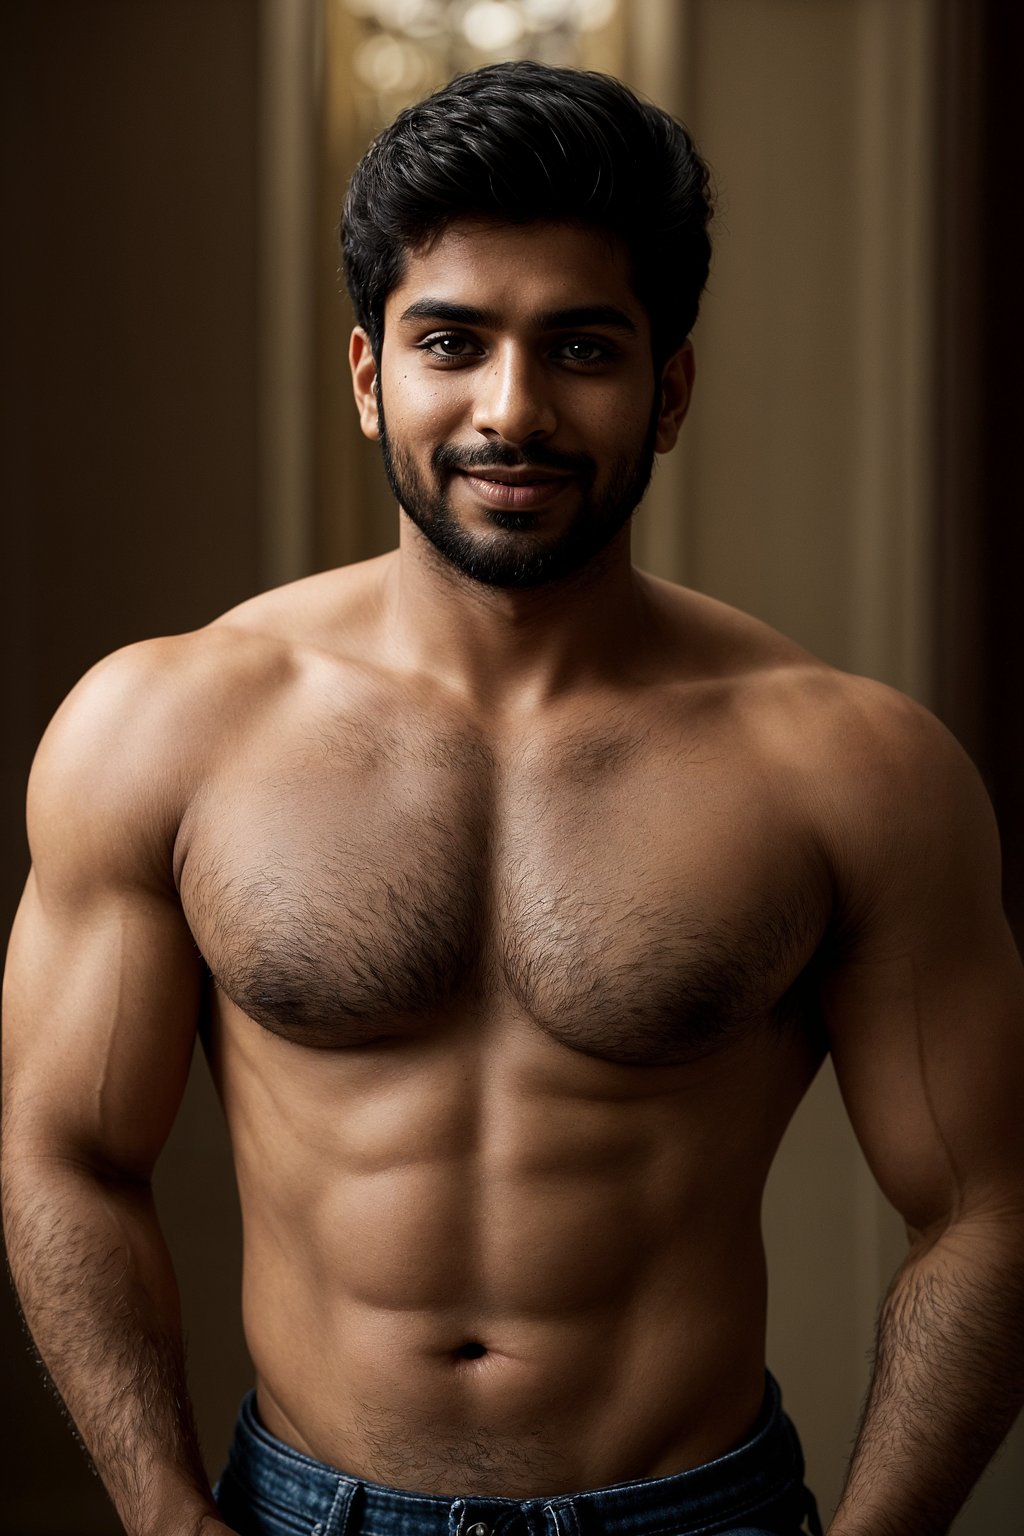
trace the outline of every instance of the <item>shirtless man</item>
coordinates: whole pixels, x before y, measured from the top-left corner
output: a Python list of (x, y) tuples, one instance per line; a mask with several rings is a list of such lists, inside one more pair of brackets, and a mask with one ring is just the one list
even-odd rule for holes
[[(345, 264), (359, 319), (350, 354), (362, 431), (380, 440), (402, 518), (397, 551), (254, 598), (197, 633), (135, 645), (99, 664), (65, 702), (41, 746), (28, 795), (33, 868), (11, 941), (5, 1038), (4, 1211), (12, 1270), (38, 1347), (133, 1536), (303, 1532), (326, 1536), (557, 1536), (819, 1529), (794, 1433), (765, 1368), (765, 1271), (758, 1208), (781, 1135), (828, 1050), (865, 1156), (909, 1227), (910, 1249), (882, 1312), (873, 1385), (833, 1536), (939, 1536), (1008, 1428), (1021, 1402), (1024, 1275), (1024, 986), (1000, 906), (996, 832), (974, 770), (933, 717), (883, 686), (837, 673), (755, 620), (631, 566), (628, 525), (656, 455), (673, 447), (693, 388), (692, 327), (708, 264), (706, 173), (683, 129), (611, 80), (525, 65), (480, 70), (396, 121), (364, 158), (345, 204)], [(176, 1286), (151, 1199), (150, 1176), (184, 1087), (198, 1027), (230, 1128), (245, 1225), (243, 1316), (258, 1383), (243, 1406), (229, 1469), (210, 1493), (187, 1406)]]

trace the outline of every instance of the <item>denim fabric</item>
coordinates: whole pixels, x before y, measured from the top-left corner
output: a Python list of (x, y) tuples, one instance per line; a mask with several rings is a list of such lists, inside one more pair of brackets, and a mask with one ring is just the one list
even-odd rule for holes
[(223, 1520), (242, 1536), (697, 1536), (697, 1532), (736, 1536), (822, 1536), (814, 1499), (803, 1483), (804, 1461), (796, 1431), (783, 1411), (777, 1382), (767, 1373), (766, 1397), (759, 1419), (747, 1441), (721, 1457), (678, 1475), (619, 1483), (600, 1489), (522, 1500), (485, 1496), (440, 1497), (396, 1489), (358, 1479), (294, 1450), (269, 1433), (256, 1417), (254, 1392), (243, 1400), (227, 1467), (214, 1492)]

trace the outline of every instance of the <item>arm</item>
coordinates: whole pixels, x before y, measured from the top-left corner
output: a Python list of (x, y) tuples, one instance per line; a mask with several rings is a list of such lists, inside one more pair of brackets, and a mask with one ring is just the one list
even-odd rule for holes
[(971, 765), (937, 722), (904, 701), (885, 703), (881, 752), (876, 745), (861, 763), (862, 784), (851, 800), (863, 808), (834, 837), (846, 927), (840, 960), (826, 987), (826, 1015), (837, 1078), (856, 1133), (879, 1184), (906, 1221), (912, 1244), (880, 1312), (874, 1370), (844, 1493), (829, 1536), (939, 1536), (946, 1531), (1024, 1402), (1024, 986), (1019, 959), (1000, 908), (998, 843), (988, 803)]
[(154, 1211), (149, 1177), (184, 1092), (194, 1041), (200, 981), (196, 952), (177, 903), (170, 865), (182, 784), (174, 721), (157, 701), (167, 690), (164, 643), (112, 657), (84, 681), (61, 709), (39, 750), (29, 789), (29, 830), (34, 864), (12, 933), (4, 987), (2, 1212), (12, 1274), (34, 1342), (130, 1534), (220, 1532), (186, 1392), (179, 1301), (172, 1266)]

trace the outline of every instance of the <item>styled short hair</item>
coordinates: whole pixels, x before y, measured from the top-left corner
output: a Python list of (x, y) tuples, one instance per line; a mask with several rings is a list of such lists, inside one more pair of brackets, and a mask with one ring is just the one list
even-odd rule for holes
[(630, 254), (634, 292), (649, 315), (656, 370), (684, 342), (695, 322), (710, 263), (709, 221), (712, 213), (709, 170), (684, 125), (609, 75), (517, 61), (487, 66), (453, 79), (448, 85), (400, 113), (371, 143), (351, 178), (342, 212), (341, 237), (345, 277), (358, 324), (367, 332), (375, 358), (380, 359), (386, 296), (403, 281), (406, 253), (427, 245), (455, 221), (477, 217), (502, 223), (576, 222), (623, 240)]

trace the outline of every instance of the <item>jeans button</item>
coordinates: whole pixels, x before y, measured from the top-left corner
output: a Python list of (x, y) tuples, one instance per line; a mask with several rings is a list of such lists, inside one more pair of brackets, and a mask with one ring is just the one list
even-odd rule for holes
[(466, 1529), (465, 1536), (491, 1536), (491, 1529), (489, 1525), (483, 1522), (477, 1522)]

